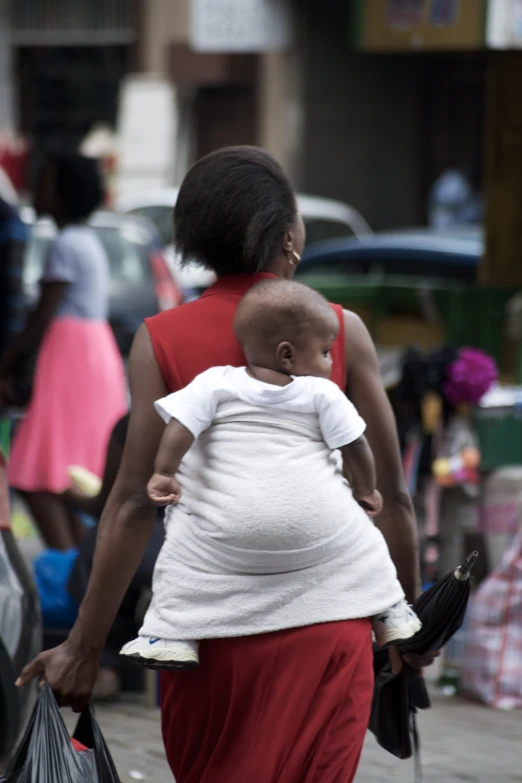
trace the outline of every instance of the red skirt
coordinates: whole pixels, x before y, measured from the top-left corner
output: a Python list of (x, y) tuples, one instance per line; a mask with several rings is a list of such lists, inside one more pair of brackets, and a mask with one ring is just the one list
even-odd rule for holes
[(203, 641), (200, 650), (200, 669), (190, 673), (163, 672), (161, 679), (163, 737), (168, 761), (177, 783), (328, 783), (351, 783), (355, 776), (369, 719), (373, 687), (370, 620), (351, 620), (249, 637)]

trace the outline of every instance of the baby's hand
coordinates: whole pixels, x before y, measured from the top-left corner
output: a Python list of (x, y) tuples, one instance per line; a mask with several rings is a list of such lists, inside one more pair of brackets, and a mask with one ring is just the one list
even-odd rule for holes
[(178, 503), (181, 497), (181, 488), (179, 483), (175, 477), (157, 473), (155, 473), (148, 483), (147, 488), (148, 496), (153, 503), (158, 506), (164, 506)]
[(382, 511), (383, 503), (381, 494), (376, 490), (370, 495), (364, 496), (358, 495), (354, 493), (354, 498), (370, 517), (377, 516)]

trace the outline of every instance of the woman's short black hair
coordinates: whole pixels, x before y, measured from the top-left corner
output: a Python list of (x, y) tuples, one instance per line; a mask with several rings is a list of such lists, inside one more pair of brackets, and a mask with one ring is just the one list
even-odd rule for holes
[(54, 156), (51, 161), (55, 174), (55, 194), (60, 203), (62, 210), (67, 218), (72, 221), (84, 220), (102, 203), (104, 196), (104, 188), (98, 162), (94, 159), (76, 155)]
[(184, 263), (193, 261), (216, 272), (218, 276), (236, 273), (250, 273), (266, 270), (281, 251), (285, 235), (293, 224), (297, 212), (295, 195), (290, 181), (276, 160), (266, 151), (255, 147), (241, 146), (220, 149), (203, 158), (190, 169), (181, 186), (174, 212), (175, 243)]

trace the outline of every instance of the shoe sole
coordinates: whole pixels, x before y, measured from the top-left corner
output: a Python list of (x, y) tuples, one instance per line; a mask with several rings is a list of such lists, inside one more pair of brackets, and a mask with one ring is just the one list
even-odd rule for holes
[(412, 621), (407, 628), (402, 628), (400, 632), (392, 631), (381, 637), (376, 637), (377, 644), (380, 649), (385, 649), (390, 646), (396, 644), (404, 643), (412, 639), (413, 636), (421, 630), (422, 626), (421, 621), (417, 619)]
[(199, 668), (199, 663), (195, 661), (162, 661), (154, 659), (145, 658), (138, 654), (134, 654), (132, 655), (125, 655), (125, 658), (133, 664), (143, 668), (154, 670), (177, 671), (193, 671)]
[(168, 651), (158, 651), (155, 657), (142, 655), (137, 652), (132, 653), (120, 652), (121, 655), (134, 664), (143, 668), (147, 668), (155, 670), (190, 671), (199, 668), (199, 660), (193, 656), (187, 654), (184, 658), (183, 654), (179, 655), (174, 659), (170, 658), (163, 659), (160, 657), (162, 653), (168, 655)]

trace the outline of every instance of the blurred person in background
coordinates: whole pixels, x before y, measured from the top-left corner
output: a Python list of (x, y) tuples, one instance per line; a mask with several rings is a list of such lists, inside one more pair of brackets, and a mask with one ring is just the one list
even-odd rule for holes
[(109, 261), (100, 240), (85, 221), (103, 200), (103, 190), (96, 161), (78, 156), (52, 158), (41, 169), (35, 192), (34, 204), (37, 215), (50, 214), (60, 230), (48, 252), (43, 271), (40, 297), (24, 328), (7, 349), (0, 361), (0, 387), (4, 404), (17, 404), (16, 398), (9, 396), (18, 367), (32, 351), (37, 360), (30, 402), (26, 416), (14, 438), (9, 467), (9, 483), (22, 494), (46, 546), (60, 550), (66, 550), (78, 546), (83, 527), (68, 511), (62, 494), (69, 486), (68, 467), (79, 465), (98, 475), (102, 473), (107, 443), (114, 423), (126, 410), (126, 388), (123, 363), (107, 320), (109, 293)]
[(477, 184), (478, 176), (475, 170), (470, 168), (470, 177), (466, 175), (461, 169), (455, 167), (446, 169), (435, 181), (429, 193), (428, 222), (430, 227), (439, 230), (469, 225), (480, 225), (483, 219), (483, 201)]
[(0, 195), (0, 357), (21, 329), (23, 325), (24, 309), (24, 302), (22, 282), (24, 255), (27, 238), (27, 228), (20, 218), (15, 207)]

